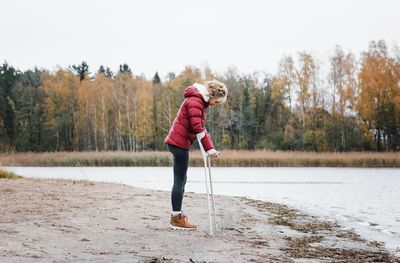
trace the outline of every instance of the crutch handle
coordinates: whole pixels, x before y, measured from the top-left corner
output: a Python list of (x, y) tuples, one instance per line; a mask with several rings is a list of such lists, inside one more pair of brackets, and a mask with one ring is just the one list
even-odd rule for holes
[(211, 149), (208, 153), (207, 151), (207, 153), (210, 158), (218, 158), (220, 154), (220, 152), (219, 152), (214, 149), (213, 150), (210, 154)]

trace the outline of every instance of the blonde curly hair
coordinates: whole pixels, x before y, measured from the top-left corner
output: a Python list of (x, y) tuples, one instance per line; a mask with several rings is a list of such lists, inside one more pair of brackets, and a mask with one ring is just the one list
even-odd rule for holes
[(221, 102), (225, 102), (228, 94), (228, 92), (227, 88), (225, 84), (216, 80), (213, 80), (205, 82), (205, 85), (209, 93), (210, 98), (223, 98), (223, 101)]

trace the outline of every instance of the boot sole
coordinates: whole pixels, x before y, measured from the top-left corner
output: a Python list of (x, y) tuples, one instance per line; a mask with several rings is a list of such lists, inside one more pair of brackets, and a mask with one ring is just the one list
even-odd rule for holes
[(188, 228), (176, 226), (171, 225), (168, 227), (172, 230), (180, 230), (189, 231), (193, 231), (197, 229), (198, 228)]

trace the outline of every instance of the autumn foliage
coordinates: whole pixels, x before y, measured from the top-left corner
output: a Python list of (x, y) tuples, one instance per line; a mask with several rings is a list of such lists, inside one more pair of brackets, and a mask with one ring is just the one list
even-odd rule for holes
[(22, 72), (5, 63), (0, 68), (0, 152), (21, 151), (121, 151), (166, 150), (163, 142), (183, 99), (183, 91), (188, 85), (216, 78), (225, 83), (230, 91), (226, 104), (208, 110), (207, 127), (218, 149), (251, 150), (352, 151), (398, 151), (400, 147), (400, 52), (398, 47), (389, 48), (384, 41), (372, 41), (368, 50), (362, 53), (359, 57), (338, 47), (332, 52), (328, 65), (324, 65), (310, 52), (299, 52), (295, 57), (283, 56), (275, 74), (239, 74), (233, 67), (221, 74), (206, 68), (187, 67), (179, 74), (170, 73), (162, 79), (157, 73), (152, 79), (139, 76), (125, 64), (120, 66), (119, 71), (114, 73), (107, 67), (101, 66), (97, 72), (90, 74), (87, 62), (64, 69), (53, 71), (35, 69)]

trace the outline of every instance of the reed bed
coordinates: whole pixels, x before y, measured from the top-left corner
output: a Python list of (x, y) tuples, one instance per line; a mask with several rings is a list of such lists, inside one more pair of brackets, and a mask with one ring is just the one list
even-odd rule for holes
[[(213, 166), (220, 167), (400, 167), (400, 153), (396, 152), (379, 153), (375, 152), (323, 153), (306, 152), (268, 151), (223, 151), (220, 158), (213, 160)], [(0, 166), (172, 166), (172, 155), (168, 152), (127, 152), (115, 151), (113, 152), (68, 152), (20, 153), (0, 154)], [(190, 154), (190, 166), (203, 166), (203, 161), (199, 151), (192, 151)]]

